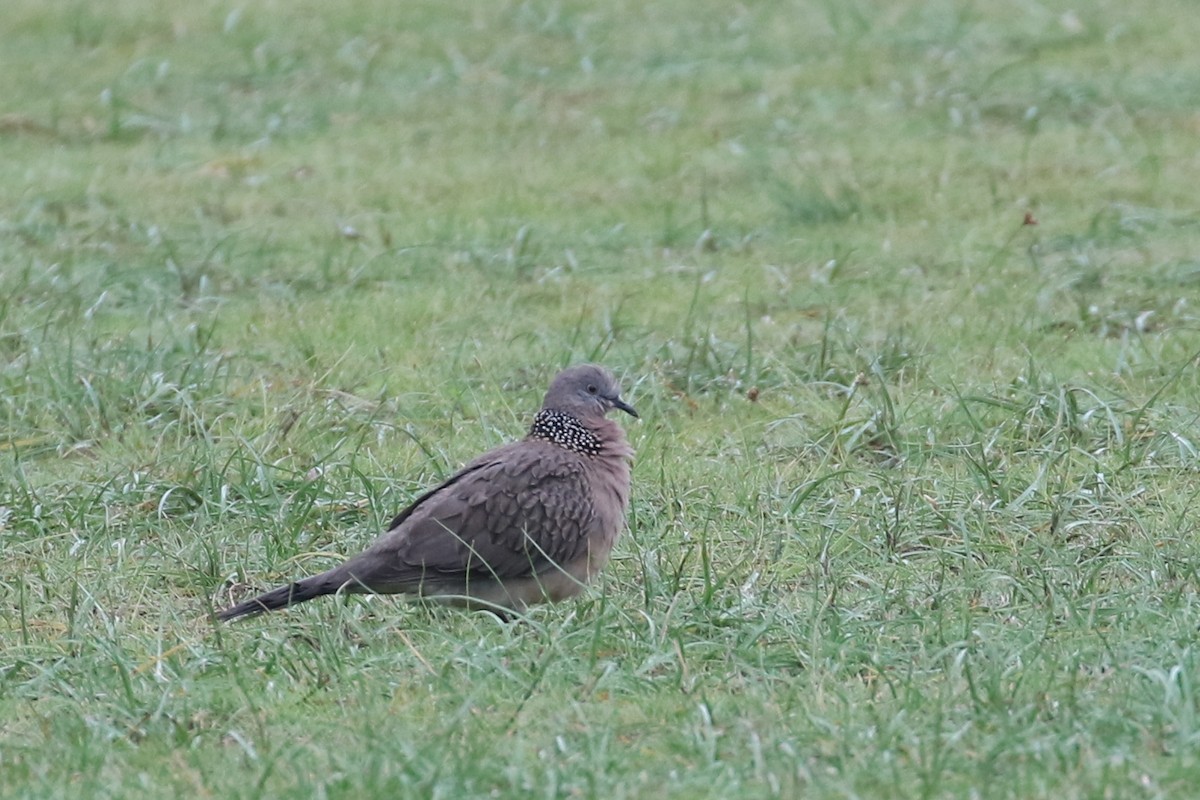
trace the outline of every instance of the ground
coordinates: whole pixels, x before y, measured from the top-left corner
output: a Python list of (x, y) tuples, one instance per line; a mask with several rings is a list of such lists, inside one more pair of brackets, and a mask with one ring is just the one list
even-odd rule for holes
[[(0, 794), (6, 797), (573, 797), (1144, 798), (1189, 796), (1200, 779), (1197, 498), (1200, 494), (1200, 209), (1200, 16), (1190, 2), (683, 2), (157, 2), (65, 3), (7, 0), (0, 43)], [(613, 367), (643, 418), (622, 421), (637, 451), (629, 526), (604, 577), (580, 600), (535, 610), (517, 622), (386, 598), (333, 598), (226, 627), (209, 616), (232, 598), (325, 568), (366, 546), (398, 509), (483, 449), (520, 437), (556, 369), (587, 360)]]

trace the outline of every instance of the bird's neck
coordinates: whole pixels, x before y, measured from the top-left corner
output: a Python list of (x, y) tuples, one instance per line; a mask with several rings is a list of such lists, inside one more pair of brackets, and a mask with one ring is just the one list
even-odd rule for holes
[(601, 454), (604, 449), (603, 442), (594, 430), (577, 417), (568, 413), (544, 408), (535, 417), (528, 434), (528, 438), (548, 442), (581, 455), (596, 456)]

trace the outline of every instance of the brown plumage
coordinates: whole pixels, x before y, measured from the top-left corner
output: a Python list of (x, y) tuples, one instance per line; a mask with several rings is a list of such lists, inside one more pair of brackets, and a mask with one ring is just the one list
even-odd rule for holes
[(574, 597), (605, 565), (624, 524), (630, 486), (629, 462), (633, 454), (620, 426), (605, 417), (614, 407), (637, 417), (637, 411), (620, 399), (620, 387), (609, 371), (592, 364), (565, 369), (554, 378), (526, 437), (476, 458), (439, 486), (425, 493), (391, 521), (387, 531), (366, 550), (329, 571), (286, 585), (218, 613), (218, 619), (229, 620), (289, 606), (331, 593), (403, 593), (475, 606), (520, 610), (534, 603)]

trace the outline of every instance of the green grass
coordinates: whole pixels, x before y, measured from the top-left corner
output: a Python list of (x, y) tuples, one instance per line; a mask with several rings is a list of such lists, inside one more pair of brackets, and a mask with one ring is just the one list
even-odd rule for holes
[[(1200, 541), (1200, 256), (1200, 115), (1200, 16), (1190, 2), (683, 2), (170, 4), (131, 0), (94, 5), (8, 0), (0, 43), (0, 795), (7, 797), (608, 797), (1148, 798), (1189, 796), (1200, 779)], [(578, 602), (534, 610), (520, 623), (382, 598), (327, 601), (216, 629), (207, 614), (236, 594), (325, 568), (368, 543), (393, 512), (482, 449), (519, 437), (553, 372), (584, 359), (614, 367), (643, 418), (626, 426), (638, 451), (629, 529), (603, 579)]]

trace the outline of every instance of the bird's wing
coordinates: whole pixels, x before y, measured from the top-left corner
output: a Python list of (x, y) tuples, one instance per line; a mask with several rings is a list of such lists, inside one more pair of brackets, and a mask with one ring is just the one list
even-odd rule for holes
[(574, 457), (562, 457), (558, 447), (522, 442), (480, 458), (419, 499), (395, 518), (388, 532), (358, 558), (351, 571), (358, 580), (375, 591), (411, 589), (423, 582), (453, 584), (471, 580), (504, 579), (537, 575), (557, 565), (568, 565), (588, 553), (588, 532), (596, 515), (582, 464)]

